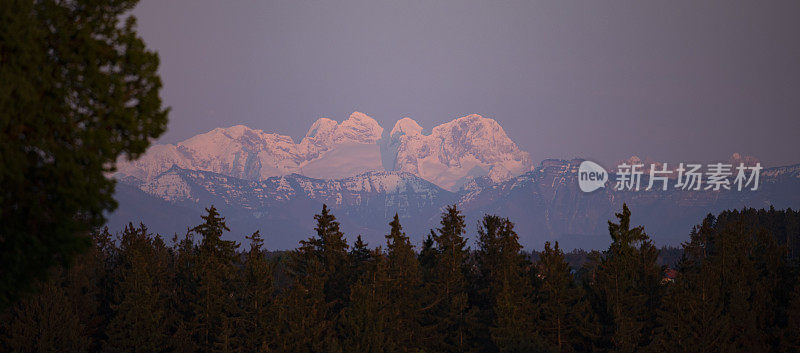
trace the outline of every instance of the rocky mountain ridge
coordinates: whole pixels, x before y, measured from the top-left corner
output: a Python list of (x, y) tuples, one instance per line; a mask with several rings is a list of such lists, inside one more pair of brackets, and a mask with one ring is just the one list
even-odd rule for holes
[(119, 160), (116, 174), (118, 178), (133, 177), (143, 181), (149, 181), (174, 166), (184, 169), (206, 171), (248, 180), (261, 180), (295, 173), (318, 179), (337, 179), (374, 171), (402, 171), (412, 173), (453, 192), (473, 177), (488, 176), (495, 181), (505, 180), (529, 170), (532, 164), (529, 155), (517, 147), (495, 120), (472, 114), (435, 127), (430, 134), (423, 134), (421, 126), (409, 118), (400, 119), (388, 133), (372, 118), (356, 111), (341, 123), (322, 117), (312, 124), (307, 133), (299, 143), (295, 143), (291, 137), (249, 128), (242, 125), (216, 129), (175, 144), (153, 145), (142, 157), (135, 161)]

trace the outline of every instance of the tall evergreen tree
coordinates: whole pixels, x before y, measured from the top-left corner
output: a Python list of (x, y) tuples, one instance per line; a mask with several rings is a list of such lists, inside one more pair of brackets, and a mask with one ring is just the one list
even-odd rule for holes
[(536, 295), (538, 306), (537, 325), (546, 344), (555, 352), (576, 352), (592, 350), (591, 341), (595, 333), (589, 306), (585, 299), (582, 287), (578, 286), (571, 272), (570, 266), (565, 260), (564, 254), (559, 247), (558, 241), (553, 248), (547, 241), (545, 247), (536, 266), (539, 279), (539, 284)]
[(363, 272), (351, 289), (349, 305), (343, 310), (342, 317), (340, 321), (340, 334), (342, 338), (342, 348), (344, 352), (396, 352), (402, 350), (395, 337), (390, 334), (389, 326), (391, 322), (388, 307), (390, 305), (386, 257), (378, 247), (366, 260)]
[(8, 310), (0, 311), (0, 351), (26, 352), (49, 351), (72, 351), (79, 352), (100, 350), (106, 331), (104, 327), (108, 319), (108, 303), (109, 295), (107, 288), (109, 267), (114, 261), (116, 251), (107, 228), (92, 235), (93, 242), (89, 251), (78, 256), (72, 266), (53, 269), (53, 273), (47, 281), (38, 284), (38, 294), (27, 297)]
[(273, 272), (272, 267), (268, 261), (263, 246), (263, 240), (258, 230), (247, 238), (250, 242), (250, 248), (244, 257), (243, 278), (239, 291), (240, 295), (240, 305), (243, 317), (236, 333), (242, 338), (242, 345), (248, 349), (266, 350), (273, 345), (272, 339), (275, 333), (273, 322), (275, 318)]
[(425, 307), (436, 334), (426, 343), (432, 350), (447, 351), (467, 351), (473, 349), (471, 338), (469, 334), (477, 316), (475, 312), (471, 310), (468, 300), (468, 283), (465, 275), (467, 255), (466, 242), (464, 237), (465, 229), (464, 218), (455, 205), (448, 207), (442, 215), (441, 225), (435, 238), (436, 244), (436, 256), (429, 290), (432, 295), (432, 302)]
[(10, 316), (10, 324), (6, 331), (2, 346), (10, 352), (57, 352), (61, 351), (78, 352), (89, 352), (92, 343), (85, 325), (81, 322), (80, 317), (72, 299), (67, 295), (65, 289), (58, 284), (58, 274), (54, 274), (53, 279), (42, 285), (38, 295), (27, 298), (15, 306)]
[(142, 224), (137, 229), (130, 223), (123, 231), (119, 241), (120, 246), (115, 277), (116, 284), (112, 301), (113, 316), (106, 330), (107, 339), (106, 352), (142, 352), (165, 351), (169, 346), (170, 329), (169, 324), (168, 296), (171, 291), (171, 286), (174, 282), (169, 269), (169, 254), (160, 238), (153, 237)]
[(367, 265), (372, 258), (372, 253), (365, 242), (362, 239), (361, 235), (358, 235), (356, 240), (349, 254), (350, 272), (350, 277), (348, 280), (348, 285), (351, 285), (360, 279), (367, 269)]
[[(330, 304), (329, 318), (334, 318), (345, 304), (349, 295), (348, 281), (350, 258), (348, 252), (348, 246), (343, 234), (339, 228), (339, 223), (327, 207), (327, 205), (323, 205), (322, 212), (314, 217), (317, 222), (315, 229), (317, 235), (301, 242), (301, 247), (294, 253), (292, 270), (296, 278), (302, 280), (306, 277), (321, 277), (324, 281), (325, 301)], [(322, 267), (322, 272), (309, 271), (308, 264), (317, 260)]]
[(135, 157), (144, 152), (152, 140), (164, 132), (167, 122), (167, 110), (163, 108), (159, 93), (161, 82), (157, 72), (159, 63), (157, 54), (148, 50), (136, 29), (136, 20), (130, 14), (138, 0), (102, 2), (4, 0), (0, 9), (0, 139), (0, 229), (0, 310), (5, 309), (37, 280), (43, 278), (52, 266), (70, 264), (73, 257), (91, 246), (90, 230), (105, 223), (104, 214), (117, 206), (113, 198), (115, 181), (109, 175), (119, 157)]
[(403, 231), (397, 214), (396, 213), (390, 225), (390, 232), (386, 235), (387, 243), (387, 279), (389, 307), (386, 313), (389, 319), (388, 328), (388, 336), (394, 340), (398, 349), (402, 351), (414, 351), (420, 348), (420, 340), (423, 336), (421, 325), (420, 309), (422, 308), (421, 293), (422, 280), (418, 260), (408, 237)]
[(650, 343), (661, 298), (661, 269), (656, 263), (658, 253), (642, 227), (630, 228), (630, 211), (624, 203), (622, 213), (616, 214), (619, 223), (609, 222), (609, 232), (613, 241), (609, 249), (600, 256), (592, 260), (590, 266), (593, 278), (592, 297), (595, 301), (594, 306), (598, 312), (600, 321), (603, 326), (602, 334), (605, 339), (597, 343), (602, 347), (606, 347), (612, 352), (633, 352), (641, 350)]
[(236, 302), (232, 295), (235, 288), (236, 269), (234, 265), (238, 244), (232, 241), (222, 240), (223, 233), (229, 230), (224, 220), (213, 206), (205, 210), (208, 214), (202, 217), (205, 222), (193, 228), (192, 232), (202, 236), (197, 251), (195, 277), (197, 281), (194, 302), (194, 312), (197, 317), (197, 324), (194, 333), (199, 347), (204, 351), (216, 351), (214, 347), (227, 338), (221, 327), (233, 328), (232, 320), (238, 315)]
[[(540, 350), (541, 344), (533, 324), (534, 307), (532, 301), (532, 289), (527, 274), (529, 264), (521, 252), (521, 246), (518, 241), (518, 237), (513, 228), (513, 223), (507, 219), (493, 215), (486, 215), (478, 229), (478, 249), (476, 254), (477, 274), (474, 284), (475, 288), (473, 301), (480, 311), (480, 318), (483, 323), (473, 335), (482, 351), (518, 352)], [(481, 335), (482, 331), (488, 338)]]
[(679, 347), (686, 351), (770, 351), (778, 349), (781, 336), (781, 327), (785, 325), (785, 313), (788, 309), (791, 286), (783, 281), (786, 271), (785, 248), (777, 245), (777, 239), (751, 226), (757, 222), (745, 214), (725, 214), (722, 220), (710, 216), (693, 232), (689, 243), (684, 245), (684, 256), (679, 267), (680, 275), (667, 289), (664, 308), (660, 313), (659, 321), (663, 326), (655, 343), (657, 350), (678, 341)]
[(714, 218), (709, 215), (700, 226), (693, 228), (690, 241), (683, 246), (684, 254), (678, 265), (679, 276), (674, 283), (667, 286), (662, 309), (659, 313), (658, 319), (660, 327), (653, 343), (653, 351), (668, 349), (685, 352), (723, 351), (726, 343), (732, 339), (733, 332), (730, 328), (729, 318), (725, 314), (723, 297), (724, 293), (720, 280), (718, 270), (709, 265), (708, 258), (713, 250), (712, 230)]
[(282, 341), (281, 350), (290, 348), (294, 351), (336, 351), (341, 348), (336, 332), (336, 326), (340, 313), (349, 300), (350, 258), (347, 244), (336, 220), (325, 204), (322, 212), (314, 217), (317, 222), (316, 235), (300, 242), (300, 247), (292, 253), (288, 271), (292, 278), (292, 287), (282, 298), (282, 303), (290, 303), (295, 309), (282, 308), (281, 314), (283, 337), (296, 337), (295, 342)]
[(189, 228), (182, 238), (175, 234), (171, 251), (173, 258), (172, 266), (175, 278), (174, 294), (170, 299), (170, 304), (173, 326), (172, 345), (175, 351), (184, 353), (200, 351), (197, 343), (193, 336), (197, 326), (198, 316), (195, 311), (194, 301), (197, 296), (197, 264), (198, 253), (193, 234)]

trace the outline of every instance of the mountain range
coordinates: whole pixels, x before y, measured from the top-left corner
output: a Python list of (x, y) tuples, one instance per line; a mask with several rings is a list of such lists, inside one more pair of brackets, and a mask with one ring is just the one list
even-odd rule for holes
[(607, 222), (625, 201), (632, 208), (634, 224), (643, 224), (656, 243), (676, 245), (687, 238), (691, 227), (708, 214), (731, 208), (752, 207), (800, 207), (800, 165), (765, 169), (759, 191), (617, 191), (607, 187), (591, 193), (581, 193), (577, 183), (579, 160), (545, 160), (534, 167), (527, 152), (521, 151), (496, 121), (472, 114), (435, 127), (428, 133), (411, 118), (402, 118), (388, 133), (367, 115), (357, 112), (341, 123), (325, 118), (317, 120), (298, 144), (290, 137), (239, 126), (216, 129), (173, 145), (153, 145), (142, 158), (131, 162), (120, 160), (116, 174), (118, 209), (109, 216), (108, 226), (117, 230), (129, 222), (142, 222), (161, 235), (184, 234), (188, 226), (198, 223), (204, 208), (214, 204), (226, 218), (235, 241), (259, 229), (267, 240), (267, 246), (274, 249), (290, 249), (313, 234), (313, 216), (326, 203), (342, 224), (342, 229), (351, 239), (360, 234), (373, 246), (381, 245), (392, 216), (398, 212), (407, 234), (418, 244), (437, 224), (444, 206), (456, 203), (465, 214), (471, 238), (481, 217), (487, 213), (508, 217), (515, 223), (522, 245), (539, 249), (545, 240), (558, 241), (565, 248), (599, 248), (608, 245)]
[(327, 179), (343, 178), (371, 171), (402, 171), (409, 172), (451, 191), (455, 191), (470, 178), (488, 176), (495, 181), (501, 181), (530, 170), (532, 165), (530, 157), (514, 143), (496, 121), (474, 114), (434, 127), (430, 134), (423, 133), (423, 127), (408, 117), (398, 121), (390, 132), (386, 132), (375, 120), (357, 111), (341, 123), (327, 118), (318, 118), (298, 144), (291, 137), (248, 128), (242, 125), (216, 129), (178, 143), (152, 146), (140, 159), (133, 161), (119, 160), (117, 175), (134, 177), (143, 180), (151, 180), (174, 165), (186, 169), (208, 171), (248, 180), (259, 180), (296, 173), (314, 178)]

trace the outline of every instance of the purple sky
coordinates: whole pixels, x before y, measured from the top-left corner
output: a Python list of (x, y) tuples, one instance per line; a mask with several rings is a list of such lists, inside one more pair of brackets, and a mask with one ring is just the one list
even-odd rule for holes
[(366, 112), (387, 129), (406, 115), (428, 128), (472, 112), (499, 120), (509, 136), (535, 159), (584, 157), (609, 164), (634, 154), (658, 161), (706, 161), (726, 159), (733, 151), (753, 155), (769, 166), (800, 163), (800, 1), (724, 2), (715, 7), (698, 1), (511, 1), (281, 0), (243, 1), (201, 0), (144, 0), (135, 11), (143, 38), (160, 53), (165, 103), (172, 107), (169, 129), (159, 142), (173, 143), (217, 127), (239, 124), (300, 138), (319, 116), (342, 121), (354, 110)]

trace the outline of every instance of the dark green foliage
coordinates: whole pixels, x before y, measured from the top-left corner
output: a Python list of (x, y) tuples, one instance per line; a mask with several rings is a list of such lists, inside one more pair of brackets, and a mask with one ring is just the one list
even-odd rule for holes
[(367, 248), (367, 244), (362, 239), (359, 234), (350, 252), (350, 275), (349, 283), (355, 283), (365, 272), (367, 268), (367, 264), (372, 258), (372, 252)]
[(630, 210), (624, 204), (622, 213), (616, 214), (619, 223), (609, 222), (609, 232), (613, 241), (609, 249), (602, 254), (598, 253), (591, 257), (589, 267), (591, 276), (590, 293), (593, 309), (597, 312), (599, 321), (602, 326), (601, 339), (596, 344), (613, 352), (635, 352), (647, 347), (652, 338), (656, 315), (661, 299), (661, 269), (656, 263), (658, 252), (641, 227), (630, 228)]
[(300, 352), (327, 351), (333, 352), (340, 350), (340, 341), (336, 331), (336, 324), (341, 311), (349, 300), (349, 281), (352, 277), (350, 255), (347, 251), (348, 247), (335, 216), (330, 213), (326, 205), (323, 205), (322, 213), (314, 216), (317, 223), (315, 236), (300, 242), (300, 247), (292, 253), (289, 269), (292, 280), (291, 286), (280, 300), (280, 312), (279, 350)]
[(774, 213), (767, 217), (753, 210), (724, 212), (718, 219), (709, 215), (700, 226), (693, 229), (689, 243), (684, 244), (684, 255), (679, 265), (680, 276), (668, 286), (659, 320), (662, 327), (655, 345), (657, 350), (669, 346), (685, 351), (774, 351), (792, 346), (792, 325), (796, 311), (792, 313), (792, 290), (797, 286), (787, 259), (787, 247), (778, 245), (778, 240), (787, 238), (767, 235), (766, 229), (774, 224), (762, 220), (782, 216)]
[(537, 309), (536, 322), (543, 340), (551, 351), (558, 352), (571, 352), (590, 351), (593, 347), (591, 340), (597, 338), (596, 325), (582, 287), (576, 282), (561, 250), (557, 241), (554, 248), (546, 241), (544, 250), (540, 255), (540, 259), (537, 265), (538, 290), (536, 296)]
[(386, 314), (389, 321), (387, 329), (388, 335), (399, 349), (403, 351), (413, 351), (421, 347), (420, 340), (424, 334), (421, 326), (422, 292), (422, 280), (419, 263), (409, 239), (403, 231), (397, 213), (390, 225), (390, 233), (386, 235), (387, 243), (387, 293), (389, 301)]
[[(229, 231), (223, 219), (213, 206), (206, 210), (208, 214), (202, 218), (205, 222), (193, 228), (192, 232), (201, 237), (200, 243), (197, 249), (194, 266), (195, 270), (193, 278), (195, 282), (194, 290), (187, 299), (194, 305), (195, 320), (191, 324), (198, 347), (229, 347), (235, 343), (230, 341), (229, 335), (234, 325), (235, 317), (239, 314), (233, 294), (235, 290), (236, 269), (234, 265), (238, 244), (231, 241), (222, 240), (223, 232)], [(220, 326), (227, 330), (219, 330)]]
[(111, 301), (111, 308), (114, 313), (108, 325), (107, 333), (108, 341), (107, 350), (116, 352), (145, 351), (162, 351), (169, 347), (169, 321), (172, 317), (169, 312), (169, 297), (175, 282), (170, 266), (170, 257), (166, 247), (160, 237), (153, 237), (142, 224), (138, 229), (129, 224), (123, 231), (119, 241), (119, 252), (113, 277), (116, 284)]
[(93, 246), (70, 267), (57, 268), (50, 279), (38, 284), (40, 293), (20, 301), (0, 315), (0, 352), (60, 351), (83, 352), (173, 351), (178, 352), (417, 352), (475, 351), (488, 352), (609, 352), (613, 351), (738, 352), (796, 352), (800, 346), (800, 267), (786, 245), (796, 243), (799, 235), (789, 230), (794, 211), (757, 210), (725, 211), (717, 217), (710, 216), (694, 229), (670, 278), (657, 263), (657, 251), (641, 228), (629, 225), (630, 210), (624, 206), (617, 223), (608, 224), (613, 243), (606, 251), (572, 252), (573, 259), (588, 258), (586, 265), (576, 270), (556, 243), (544, 243), (544, 249), (529, 256), (522, 253), (512, 222), (499, 216), (486, 216), (477, 229), (477, 250), (468, 250), (464, 220), (457, 208), (451, 206), (442, 216), (441, 227), (429, 236), (416, 254), (396, 215), (386, 236), (386, 250), (369, 248), (359, 237), (350, 249), (327, 206), (315, 217), (317, 233), (290, 253), (267, 253), (260, 232), (249, 235), (250, 249), (240, 251), (235, 243), (224, 240), (227, 230), (224, 220), (212, 206), (201, 223), (167, 246), (160, 237), (149, 233), (144, 225), (126, 227), (115, 240), (107, 230), (93, 233)]
[(243, 347), (265, 350), (273, 344), (274, 333), (272, 323), (275, 317), (274, 296), (275, 290), (274, 286), (272, 265), (267, 260), (260, 232), (257, 232), (246, 238), (250, 240), (250, 249), (245, 255), (241, 286), (245, 289), (237, 290), (242, 317), (239, 321), (237, 333), (241, 339)]
[(478, 249), (475, 256), (477, 273), (473, 280), (472, 302), (475, 306), (481, 321), (489, 324), (473, 327), (473, 334), (481, 351), (517, 352), (541, 350), (542, 343), (535, 326), (535, 306), (533, 302), (533, 290), (528, 273), (530, 264), (521, 252), (522, 247), (518, 242), (518, 237), (513, 228), (513, 224), (507, 219), (492, 215), (486, 215), (478, 229)]
[(397, 352), (403, 347), (389, 329), (393, 323), (389, 307), (391, 301), (386, 258), (378, 247), (368, 258), (361, 275), (351, 288), (350, 303), (344, 310), (340, 322), (340, 334), (342, 338), (342, 348), (344, 352)]
[(430, 273), (430, 280), (426, 285), (426, 290), (430, 295), (429, 302), (424, 309), (427, 318), (425, 322), (431, 326), (431, 335), (427, 337), (425, 344), (433, 350), (442, 351), (466, 351), (475, 348), (470, 336), (474, 324), (477, 319), (477, 312), (470, 307), (468, 299), (468, 292), (469, 286), (466, 278), (468, 249), (466, 249), (465, 228), (464, 218), (455, 205), (449, 207), (442, 215), (441, 226), (438, 230), (434, 240), (436, 244), (435, 256)]
[(52, 265), (69, 263), (73, 256), (88, 248), (91, 242), (90, 231), (104, 223), (103, 213), (114, 208), (114, 181), (106, 177), (120, 156), (135, 157), (144, 152), (151, 140), (164, 132), (167, 114), (158, 95), (161, 84), (157, 71), (159, 61), (156, 54), (147, 50), (135, 30), (135, 19), (127, 15), (138, 0), (98, 1), (52, 1), (6, 0), (0, 6), (0, 145), (0, 243), (0, 309), (7, 307), (37, 279), (42, 279)]

